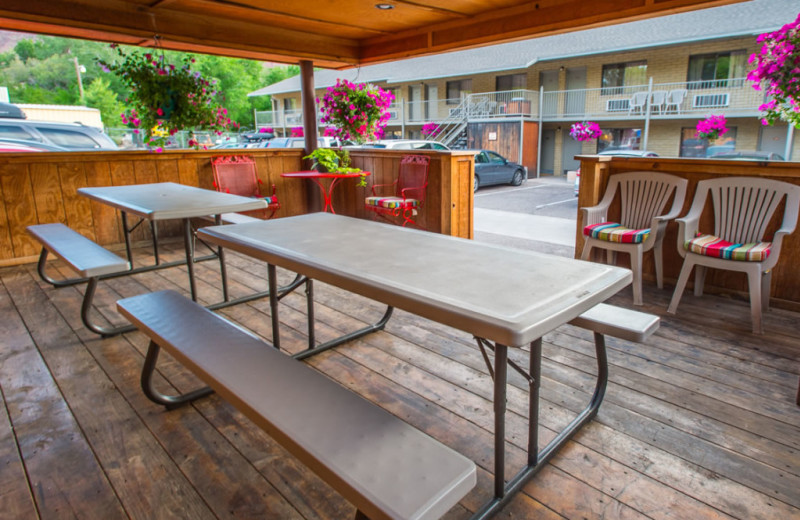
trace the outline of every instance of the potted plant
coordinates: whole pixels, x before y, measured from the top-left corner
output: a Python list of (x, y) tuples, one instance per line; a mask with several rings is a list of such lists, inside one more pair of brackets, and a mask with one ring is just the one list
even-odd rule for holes
[[(343, 149), (321, 148), (317, 148), (310, 154), (303, 158), (312, 160), (312, 168), (320, 172), (338, 173), (342, 174), (359, 173), (363, 171), (361, 169), (350, 167), (350, 156), (348, 151)], [(366, 176), (362, 174), (358, 186), (366, 186)]]
[(728, 130), (726, 126), (727, 122), (724, 115), (714, 116), (716, 115), (710, 115), (705, 119), (699, 121), (696, 126), (696, 137), (710, 141), (718, 139), (721, 135), (726, 134)]
[(348, 141), (358, 144), (362, 144), (366, 141), (381, 137), (390, 116), (388, 109), (394, 101), (392, 93), (370, 84), (356, 84), (346, 80), (338, 79), (336, 84), (328, 89), (321, 101), (321, 122), (331, 125), (325, 134), (337, 137), (341, 142)]
[(749, 63), (755, 63), (755, 69), (748, 73), (747, 79), (753, 82), (753, 88), (760, 91), (763, 87), (770, 99), (758, 108), (765, 113), (761, 123), (769, 125), (780, 119), (800, 129), (800, 13), (796, 20), (776, 31), (760, 35), (757, 41), (763, 44), (760, 51), (750, 56)]
[(602, 134), (599, 124), (595, 122), (588, 122), (582, 122), (574, 123), (570, 128), (570, 136), (574, 139), (581, 142), (593, 140), (599, 138)]
[(133, 106), (121, 115), (122, 123), (134, 129), (135, 133), (144, 132), (144, 143), (160, 152), (177, 132), (184, 129), (190, 131), (188, 145), (197, 149), (200, 145), (194, 135), (194, 130), (210, 131), (220, 135), (229, 128), (238, 126), (227, 115), (227, 110), (219, 105), (217, 98), (219, 94), (214, 87), (214, 82), (203, 78), (200, 73), (192, 70), (191, 65), (195, 60), (190, 56), (184, 56), (182, 64), (176, 65), (166, 62), (164, 55), (156, 56), (150, 53), (125, 52), (117, 44), (112, 44), (120, 58), (120, 62), (114, 61), (97, 60), (104, 71), (116, 74), (132, 91), (127, 101)]

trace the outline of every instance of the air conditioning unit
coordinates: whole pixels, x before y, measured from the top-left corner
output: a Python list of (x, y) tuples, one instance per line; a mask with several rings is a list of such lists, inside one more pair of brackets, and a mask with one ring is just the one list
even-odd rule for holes
[(706, 108), (727, 107), (729, 104), (729, 93), (718, 93), (716, 94), (698, 94), (693, 96), (693, 108)]
[(398, 113), (396, 110), (388, 110), (387, 113), (388, 113), (390, 117), (388, 118), (391, 120), (395, 120), (399, 118)]
[(621, 111), (628, 111), (630, 107), (630, 99), (608, 99), (606, 106), (606, 111), (610, 112)]

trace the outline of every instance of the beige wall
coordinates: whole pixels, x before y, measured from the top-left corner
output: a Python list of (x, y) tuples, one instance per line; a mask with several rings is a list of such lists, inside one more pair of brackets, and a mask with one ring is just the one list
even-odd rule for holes
[[(587, 67), (587, 88), (600, 88), (603, 65), (643, 60), (647, 60), (647, 76), (652, 77), (654, 83), (686, 82), (689, 57), (693, 55), (744, 49), (749, 55), (759, 48), (754, 36), (627, 51), (540, 62), (525, 70), (510, 70), (471, 76), (473, 93), (494, 92), (498, 75), (526, 72), (528, 82), (528, 89), (534, 91), (539, 89), (540, 71), (559, 70), (559, 90), (566, 89), (566, 68)], [(685, 119), (663, 119), (651, 121), (647, 148), (663, 156), (679, 156), (680, 142), (681, 129), (694, 127), (699, 119), (695, 114)], [(757, 118), (729, 118), (729, 125), (737, 128), (737, 148), (744, 150), (754, 150), (758, 148), (761, 124)], [(452, 105), (445, 105), (447, 81), (470, 78), (470, 75), (413, 82), (437, 86), (439, 100), (438, 115), (445, 118)], [(562, 127), (561, 132), (556, 132), (554, 172), (563, 172), (562, 166), (561, 147), (564, 139), (569, 139), (569, 122), (545, 122), (545, 127)], [(621, 120), (600, 122), (603, 128), (645, 128), (644, 120)], [(408, 99), (409, 83), (395, 84), (378, 84), (384, 87), (400, 87), (400, 96), (399, 102)], [(793, 160), (800, 160), (800, 131), (796, 131), (794, 139)], [(590, 154), (596, 151), (595, 141), (582, 144), (582, 153)], [(419, 129), (420, 125), (406, 124), (406, 133)], [(394, 122), (393, 128), (399, 128), (400, 122)], [(286, 95), (276, 95), (275, 99), (282, 99)], [(299, 107), (299, 93), (291, 96), (297, 98)], [(321, 88), (317, 95), (324, 93)]]

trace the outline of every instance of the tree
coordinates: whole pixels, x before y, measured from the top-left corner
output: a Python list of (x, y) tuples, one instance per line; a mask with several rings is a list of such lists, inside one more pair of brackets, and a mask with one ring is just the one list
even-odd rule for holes
[(105, 127), (111, 127), (120, 126), (120, 115), (123, 111), (123, 106), (119, 101), (117, 94), (112, 91), (110, 87), (110, 82), (104, 78), (97, 78), (85, 89), (85, 99), (87, 106), (99, 109), (101, 113), (102, 122)]
[[(125, 99), (131, 94), (116, 75), (105, 73), (96, 63), (98, 59), (112, 61), (116, 55), (107, 43), (46, 36), (38, 36), (18, 41), (12, 52), (0, 53), (0, 85), (8, 86), (11, 102), (73, 105), (80, 103), (78, 83), (74, 59), (87, 70), (81, 77), (85, 88), (85, 104), (100, 109), (104, 124), (114, 127), (121, 126), (119, 114), (130, 107)], [(267, 69), (262, 62), (208, 55), (193, 55), (196, 61), (194, 69), (200, 71), (205, 77), (217, 80), (216, 86), (224, 98), (223, 105), (233, 120), (243, 127), (254, 128), (254, 110), (271, 110), (270, 96), (248, 97), (247, 93), (299, 74), (299, 66), (275, 66)], [(164, 51), (165, 57), (173, 63), (181, 62), (186, 54), (175, 51)], [(153, 54), (162, 52), (150, 49)]]

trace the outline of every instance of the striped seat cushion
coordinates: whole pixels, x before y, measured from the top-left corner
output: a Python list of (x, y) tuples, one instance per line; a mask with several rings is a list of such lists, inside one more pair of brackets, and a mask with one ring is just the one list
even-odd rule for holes
[(383, 197), (374, 196), (370, 197), (367, 197), (365, 203), (370, 206), (375, 206), (389, 209), (400, 208), (417, 208), (419, 205), (419, 201), (415, 199), (404, 199), (400, 197)]
[(618, 223), (610, 222), (598, 223), (584, 227), (583, 233), (585, 236), (609, 242), (628, 243), (641, 243), (646, 240), (650, 233), (650, 229), (630, 229), (625, 227)]
[(700, 235), (695, 238), (686, 242), (684, 246), (686, 250), (701, 255), (739, 261), (744, 261), (759, 262), (767, 259), (770, 253), (771, 243), (767, 242), (740, 244), (728, 242), (712, 235)]

